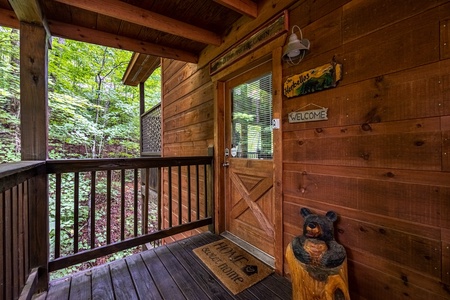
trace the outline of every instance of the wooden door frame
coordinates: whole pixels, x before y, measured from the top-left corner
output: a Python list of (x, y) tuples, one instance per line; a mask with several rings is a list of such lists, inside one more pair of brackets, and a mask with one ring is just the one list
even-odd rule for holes
[[(275, 234), (274, 242), (275, 264), (275, 271), (280, 274), (283, 274), (284, 268), (284, 249), (283, 226), (282, 172), (283, 174), (282, 161), (282, 128), (281, 124), (282, 116), (282, 46), (285, 40), (285, 36), (282, 36), (259, 50), (251, 56), (246, 57), (229, 68), (220, 73), (216, 74), (212, 79), (214, 83), (214, 116), (215, 120), (214, 133), (214, 154), (215, 160), (214, 197), (215, 201), (214, 222), (216, 233), (222, 233), (225, 229), (225, 173), (223, 165), (225, 161), (223, 154), (225, 146), (224, 136), (225, 130), (225, 100), (226, 94), (225, 82), (252, 67), (261, 63), (262, 61), (272, 59), (272, 100), (273, 118), (280, 119), (280, 129), (273, 129), (273, 159), (274, 171), (273, 182), (275, 210), (275, 222), (274, 226)], [(259, 57), (259, 59), (254, 59), (254, 57)]]

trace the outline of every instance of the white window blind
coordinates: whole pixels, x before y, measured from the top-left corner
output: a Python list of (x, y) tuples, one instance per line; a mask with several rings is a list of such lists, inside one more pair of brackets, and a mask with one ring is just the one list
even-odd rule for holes
[(272, 159), (273, 153), (273, 143), (271, 122), (272, 116), (272, 77), (270, 73), (259, 78), (240, 85), (232, 89), (232, 133), (232, 147), (235, 147), (237, 151), (237, 157), (261, 159)]

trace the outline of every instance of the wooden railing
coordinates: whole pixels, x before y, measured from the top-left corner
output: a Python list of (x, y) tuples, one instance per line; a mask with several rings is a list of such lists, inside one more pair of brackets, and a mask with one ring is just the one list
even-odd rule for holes
[[(202, 157), (64, 160), (28, 163), (8, 164), (9, 168), (0, 165), (0, 243), (0, 260), (2, 271), (0, 275), (0, 298), (9, 299), (16, 299), (22, 290), (32, 290), (37, 286), (43, 286), (37, 280), (48, 282), (48, 273), (57, 270), (165, 238), (174, 235), (208, 225), (212, 225), (212, 157)], [(47, 215), (46, 220), (36, 220), (29, 208), (30, 197), (34, 192), (27, 183), (37, 176), (49, 176), (44, 190), (51, 198), (45, 202)], [(157, 168), (162, 179), (161, 184), (166, 192), (158, 203), (158, 227), (151, 229), (148, 222), (151, 214), (148, 210), (149, 180), (148, 171), (152, 168)], [(44, 223), (51, 219), (50, 226), (46, 225), (47, 232), (44, 237), (32, 237), (31, 231), (36, 232), (32, 224)], [(43, 251), (47, 258), (44, 262), (33, 252)], [(42, 244), (46, 245), (50, 244), (50, 254), (46, 253)], [(31, 273), (34, 277), (26, 282)]]
[(29, 221), (33, 217), (35, 204), (34, 197), (30, 194), (31, 188), (36, 183), (32, 182), (37, 178), (45, 175), (45, 162), (18, 162), (20, 163), (0, 164), (0, 272), (0, 299), (17, 299), (25, 285), (30, 289), (37, 286), (38, 276), (39, 273), (38, 268), (39, 263), (35, 259), (35, 255), (31, 255), (33, 248), (32, 242), (35, 241), (33, 233), (35, 229)]

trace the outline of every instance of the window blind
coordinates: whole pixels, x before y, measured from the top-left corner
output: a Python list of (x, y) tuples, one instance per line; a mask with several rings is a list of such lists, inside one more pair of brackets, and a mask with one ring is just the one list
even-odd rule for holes
[(232, 147), (236, 148), (237, 157), (260, 159), (272, 159), (273, 153), (273, 142), (271, 121), (272, 119), (272, 75), (268, 74), (261, 77), (237, 86), (232, 89)]

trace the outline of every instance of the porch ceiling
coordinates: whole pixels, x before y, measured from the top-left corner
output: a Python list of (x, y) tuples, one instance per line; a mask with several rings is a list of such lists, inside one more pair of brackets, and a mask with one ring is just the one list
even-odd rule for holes
[(119, 48), (154, 57), (162, 57), (196, 63), (202, 50), (209, 45), (220, 46), (226, 33), (234, 22), (244, 15), (255, 19), (258, 11), (257, 7), (259, 0), (119, 0), (0, 0), (0, 25), (19, 28), (19, 21), (39, 23), (45, 26), (51, 35), (110, 47)]

